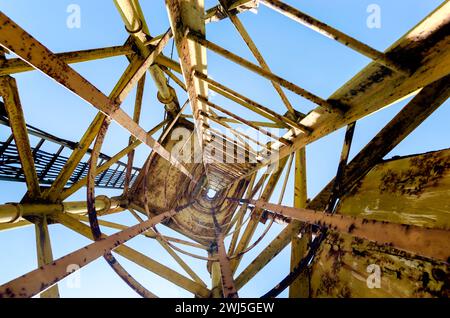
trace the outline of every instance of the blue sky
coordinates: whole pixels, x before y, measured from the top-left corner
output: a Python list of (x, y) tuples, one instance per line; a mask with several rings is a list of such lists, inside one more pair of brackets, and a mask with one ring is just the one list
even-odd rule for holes
[[(304, 27), (261, 5), (257, 14), (247, 12), (239, 16), (273, 72), (324, 98), (330, 95), (370, 62), (367, 58)], [(123, 44), (127, 37), (122, 21), (112, 1), (64, 0), (0, 0), (0, 9), (54, 52), (60, 52), (110, 46)], [(444, 1), (438, 0), (356, 0), (334, 1), (329, 0), (301, 1), (290, 0), (286, 2), (379, 50), (383, 51)], [(76, 141), (80, 138), (96, 113), (95, 109), (39, 72), (16, 74), (23, 109), (28, 123), (62, 138)], [(286, 110), (269, 82), (209, 51), (208, 56), (208, 73), (216, 80), (281, 113)], [(0, 285), (37, 267), (33, 226), (0, 233)], [(135, 293), (116, 276), (102, 258), (81, 269), (81, 288), (69, 288), (64, 280), (60, 285), (62, 297), (136, 297)], [(312, 144), (307, 146), (308, 197), (312, 198), (335, 175), (344, 133), (342, 129)], [(419, 153), (448, 147), (450, 108), (448, 101), (386, 157)], [(75, 69), (107, 95), (111, 91), (128, 63), (123, 56), (73, 65)], [(289, 272), (289, 246), (239, 292), (241, 296), (260, 296), (275, 285)], [(398, 103), (358, 121), (351, 153), (353, 157), (410, 99)], [(251, 61), (255, 60), (230, 22), (224, 21), (207, 25), (207, 35), (210, 40)], [(119, 258), (127, 269), (147, 288), (162, 297), (190, 297), (191, 294), (128, 261)], [(52, 225), (50, 229), (54, 255), (56, 259), (91, 242), (59, 225)], [(155, 36), (166, 31), (169, 25), (163, 0), (140, 0), (151, 34)], [(141, 125), (148, 130), (163, 119), (163, 108), (156, 98), (156, 88), (147, 76)], [(129, 241), (129, 245), (182, 273), (181, 269), (156, 242), (140, 237)], [(102, 150), (106, 154), (113, 155), (127, 144), (129, 135), (114, 123), (109, 131)], [(26, 191), (25, 184), (0, 181), (0, 202), (18, 202)], [(242, 270), (282, 229), (275, 224), (259, 245), (245, 256), (238, 270)], [(66, 27), (67, 6), (75, 3), (81, 7), (81, 28), (70, 29)], [(372, 3), (381, 7), (381, 29), (371, 29), (366, 26), (367, 8)], [(214, 96), (215, 102), (248, 118), (261, 118), (218, 96)], [(187, 257), (186, 261), (209, 286), (210, 280), (204, 262)], [(309, 102), (285, 90), (291, 102), (298, 111), (308, 112), (312, 107)], [(141, 165), (151, 151), (142, 145), (137, 151), (135, 165)], [(134, 219), (125, 213), (107, 219), (133, 225)], [(292, 204), (293, 178), (290, 178), (283, 204)], [(134, 90), (121, 107), (132, 115)], [(85, 188), (73, 195), (69, 200), (85, 200)], [(5, 140), (11, 132), (3, 125), (0, 129), (1, 140)], [(118, 191), (98, 189), (97, 194), (118, 195)], [(185, 102), (186, 94), (174, 84), (181, 102)], [(159, 227), (168, 235), (179, 236), (175, 232)], [(212, 0), (206, 0), (207, 9), (217, 3)], [(271, 199), (275, 202), (278, 198), (280, 185)], [(265, 229), (262, 225), (257, 231), (255, 238)], [(170, 43), (165, 50), (166, 55), (170, 55)], [(102, 229), (106, 233), (113, 233), (107, 229)]]

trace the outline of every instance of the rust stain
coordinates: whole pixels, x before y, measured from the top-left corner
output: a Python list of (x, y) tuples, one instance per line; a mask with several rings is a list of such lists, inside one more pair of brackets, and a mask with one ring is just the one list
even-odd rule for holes
[(382, 177), (380, 187), (380, 193), (388, 192), (391, 193), (397, 193), (403, 195), (411, 195), (420, 196), (427, 187), (432, 187), (437, 186), (438, 182), (450, 168), (450, 161), (446, 158), (436, 156), (436, 153), (429, 153), (419, 157), (410, 158), (411, 167), (405, 171), (401, 172), (397, 172), (389, 169)]

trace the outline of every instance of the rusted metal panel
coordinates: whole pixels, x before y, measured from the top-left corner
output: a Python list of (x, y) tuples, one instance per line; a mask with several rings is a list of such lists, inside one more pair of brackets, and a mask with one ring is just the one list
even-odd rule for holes
[(353, 216), (358, 216), (373, 220), (384, 221), (450, 230), (450, 149), (449, 149), (385, 161), (377, 165), (347, 193), (342, 197), (337, 208), (337, 213)]
[[(313, 267), (312, 287), (313, 297), (450, 297), (450, 275), (448, 260), (440, 261), (432, 260), (384, 246), (354, 238), (348, 235), (335, 233), (329, 235), (316, 257)], [(344, 195), (336, 209), (338, 213), (382, 221), (417, 225), (422, 227), (450, 229), (449, 213), (450, 209), (449, 191), (450, 181), (450, 150), (445, 150), (386, 161), (374, 167), (348, 194)], [(380, 271), (380, 285), (374, 289), (370, 282), (377, 266)]]
[[(450, 269), (447, 263), (423, 258), (387, 247), (380, 246), (375, 243), (358, 239), (345, 234), (331, 233), (322, 245), (313, 264), (311, 283), (312, 297), (383, 297), (405, 298), (412, 297), (422, 298), (427, 297), (439, 297), (446, 298), (450, 297)], [(380, 284), (375, 283), (379, 272)]]

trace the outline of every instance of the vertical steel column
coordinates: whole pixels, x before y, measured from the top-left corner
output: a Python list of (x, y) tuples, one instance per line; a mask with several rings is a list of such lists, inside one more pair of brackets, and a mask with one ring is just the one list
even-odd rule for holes
[[(45, 214), (42, 217), (36, 218), (35, 225), (36, 241), (37, 257), (38, 263), (38, 267), (40, 267), (53, 262), (53, 256), (50, 239), (48, 228), (47, 218)], [(59, 289), (57, 283), (40, 294), (40, 298), (59, 298)]]

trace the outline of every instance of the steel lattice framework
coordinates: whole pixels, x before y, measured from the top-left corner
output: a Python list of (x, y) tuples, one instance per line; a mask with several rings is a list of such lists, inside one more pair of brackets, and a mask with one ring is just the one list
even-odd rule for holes
[[(447, 0), (383, 53), (279, 0), (219, 0), (217, 6), (205, 10), (203, 0), (164, 0), (170, 24), (164, 34), (151, 36), (138, 0), (113, 0), (130, 35), (125, 45), (80, 51), (55, 53), (0, 11), (0, 93), (3, 99), (0, 116), (2, 123), (11, 127), (11, 136), (0, 143), (0, 179), (26, 182), (27, 192), (21, 202), (0, 205), (0, 230), (35, 224), (39, 268), (0, 286), (0, 297), (59, 297), (58, 282), (70, 274), (65, 270), (69, 264), (84, 266), (102, 256), (125, 282), (143, 297), (157, 297), (157, 285), (152, 293), (127, 272), (112, 254), (118, 254), (199, 297), (238, 297), (238, 291), (287, 246), (291, 245), (290, 273), (263, 297), (275, 297), (288, 287), (290, 297), (449, 296), (450, 190), (450, 149), (384, 161), (384, 157), (447, 100), (450, 93), (450, 4)], [(238, 15), (263, 5), (368, 57), (372, 62), (328, 98), (321, 97), (272, 72)], [(58, 138), (26, 124), (14, 74), (38, 70), (80, 97), (99, 111), (80, 140), (76, 143)], [(286, 107), (286, 114), (281, 114), (216, 81), (208, 72), (207, 51), (211, 51), (268, 80)], [(314, 199), (307, 200), (305, 146), (343, 127), (346, 132), (336, 176)], [(108, 97), (72, 68), (70, 64), (108, 58), (124, 55), (130, 62)], [(414, 98), (349, 162), (349, 154), (357, 121), (412, 94)], [(219, 23), (228, 18), (258, 63), (253, 63), (210, 41), (206, 35), (206, 23)], [(58, 259), (53, 260), (48, 225), (58, 223), (93, 240), (92, 244)], [(139, 123), (147, 71), (158, 91), (158, 99), (164, 106), (165, 120), (148, 132)], [(124, 244), (138, 234), (156, 239), (186, 272), (187, 277)], [(392, 279), (389, 290), (379, 291), (362, 288), (365, 267), (369, 260), (383, 265), (384, 274), (402, 272)], [(130, 134), (129, 144), (112, 158), (101, 153), (103, 141), (113, 120)], [(287, 225), (238, 276), (236, 271), (246, 253), (261, 241), (274, 222)], [(207, 98), (210, 90), (265, 118), (266, 122), (256, 121), (231, 111)], [(187, 264), (180, 255), (203, 259), (211, 275), (211, 289)], [(307, 114), (295, 109), (284, 91), (288, 90), (315, 104), (316, 108)], [(102, 216), (114, 213), (132, 213), (139, 223), (129, 226), (103, 220)], [(152, 152), (142, 168), (133, 167), (134, 149), (142, 144), (151, 148)], [(294, 203), (292, 207), (281, 205), (292, 168), (295, 176)], [(120, 107), (133, 87), (137, 87), (134, 112), (131, 117)], [(124, 193), (119, 197), (94, 196), (97, 187), (122, 188)], [(234, 128), (237, 124), (256, 130), (271, 141), (262, 142)], [(154, 227), (160, 223), (186, 236), (182, 239), (162, 235)], [(161, 53), (172, 38), (178, 54), (178, 62)], [(65, 201), (68, 197), (86, 185), (86, 201)], [(186, 92), (188, 99), (183, 105), (166, 76)], [(180, 151), (175, 141), (180, 131), (189, 132)], [(282, 189), (278, 203), (269, 203), (277, 183)], [(43, 151), (45, 141), (61, 146), (56, 153)], [(101, 232), (100, 225), (119, 230), (109, 237)], [(260, 223), (268, 223), (260, 238), (254, 237)], [(286, 129), (285, 135), (274, 135), (269, 127)], [(199, 254), (189, 253), (180, 245), (198, 248)], [(376, 203), (371, 214), (365, 213), (366, 204)], [(32, 147), (29, 135), (37, 136), (40, 141)], [(68, 157), (61, 156), (63, 148), (71, 151)], [(217, 154), (228, 156), (226, 162), (218, 159)], [(192, 113), (182, 114), (189, 104)], [(227, 236), (231, 236), (230, 245), (224, 244)], [(19, 58), (6, 58), (12, 52)], [(158, 140), (152, 136), (162, 130)], [(90, 161), (82, 161), (87, 153)]]

